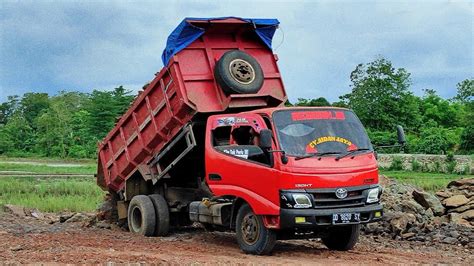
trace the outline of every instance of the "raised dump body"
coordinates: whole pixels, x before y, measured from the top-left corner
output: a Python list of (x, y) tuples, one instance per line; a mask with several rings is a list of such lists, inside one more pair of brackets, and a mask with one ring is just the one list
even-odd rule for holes
[[(231, 18), (218, 18), (214, 19), (185, 19), (168, 38), (167, 46), (162, 56), (165, 66), (156, 76), (143, 92), (139, 94), (129, 109), (121, 118), (114, 128), (99, 145), (97, 182), (102, 188), (118, 191), (124, 188), (125, 181), (141, 167), (148, 164), (198, 113), (207, 114), (228, 112), (234, 110), (281, 106), (287, 99), (280, 73), (276, 63), (277, 57), (271, 51), (271, 39), (278, 24), (278, 20), (258, 20)], [(263, 83), (257, 90), (247, 93), (232, 90), (232, 86), (221, 87), (222, 81), (216, 80), (215, 66), (219, 59), (229, 50), (240, 50), (252, 56), (259, 64), (263, 73)], [(258, 75), (258, 69), (234, 60), (229, 66), (229, 72), (239, 83), (248, 84), (246, 78), (251, 79), (252, 70)]]

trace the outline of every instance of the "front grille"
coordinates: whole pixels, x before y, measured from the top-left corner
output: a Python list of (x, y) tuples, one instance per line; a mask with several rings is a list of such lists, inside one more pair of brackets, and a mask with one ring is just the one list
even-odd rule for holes
[(348, 194), (346, 198), (342, 199), (337, 198), (335, 192), (337, 188), (333, 189), (312, 189), (306, 191), (313, 196), (313, 202), (314, 208), (319, 209), (336, 208), (359, 207), (365, 205), (366, 196), (364, 192), (368, 187), (364, 186), (365, 187), (359, 187), (345, 188), (348, 190)]

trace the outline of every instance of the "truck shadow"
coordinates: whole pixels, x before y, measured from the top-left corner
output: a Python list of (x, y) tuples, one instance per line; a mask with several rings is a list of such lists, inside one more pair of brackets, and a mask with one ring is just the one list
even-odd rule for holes
[[(235, 251), (241, 253), (235, 237), (235, 233), (233, 232), (208, 231), (202, 228), (189, 226), (189, 227), (174, 228), (170, 236), (181, 239), (186, 239), (198, 241), (204, 241), (208, 247), (213, 246), (217, 249), (223, 248)], [(273, 253), (274, 255), (295, 256), (295, 254), (304, 253), (306, 254), (311, 253), (317, 255), (329, 251), (320, 241), (315, 239), (305, 240), (297, 239), (299, 240), (279, 240), (276, 244)]]

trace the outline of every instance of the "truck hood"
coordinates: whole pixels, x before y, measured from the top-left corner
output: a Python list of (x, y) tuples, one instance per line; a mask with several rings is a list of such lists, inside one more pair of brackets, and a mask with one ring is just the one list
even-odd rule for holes
[(377, 163), (373, 153), (363, 153), (361, 154), (356, 154), (354, 157), (350, 156), (345, 157), (337, 161), (335, 160), (336, 156), (316, 157), (307, 158), (299, 160), (295, 160), (295, 157), (288, 156), (288, 163), (285, 165), (281, 165), (280, 169), (284, 172), (288, 172), (306, 174), (339, 174), (354, 173), (373, 170), (377, 170)]

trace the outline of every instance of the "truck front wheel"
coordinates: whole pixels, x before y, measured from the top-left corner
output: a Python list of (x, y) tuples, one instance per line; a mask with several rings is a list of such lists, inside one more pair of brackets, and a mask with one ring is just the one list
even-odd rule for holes
[(128, 209), (128, 225), (130, 232), (140, 234), (146, 236), (152, 236), (155, 230), (156, 219), (155, 216), (155, 209), (152, 202), (150, 198), (144, 195), (138, 195), (134, 196), (130, 202)]
[(242, 251), (249, 254), (263, 255), (271, 253), (275, 245), (276, 241), (276, 233), (271, 230), (266, 228), (263, 223), (262, 217), (255, 215), (249, 205), (245, 204), (239, 210), (237, 215), (236, 226), (236, 237), (239, 245)]
[(322, 241), (329, 249), (334, 250), (344, 251), (351, 250), (356, 244), (358, 240), (360, 232), (360, 226), (358, 223), (357, 225), (337, 226), (330, 229), (328, 236), (322, 238)]

